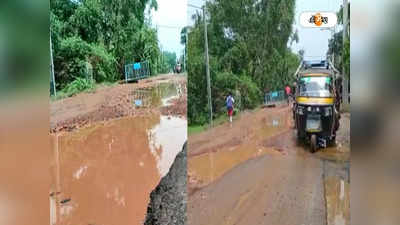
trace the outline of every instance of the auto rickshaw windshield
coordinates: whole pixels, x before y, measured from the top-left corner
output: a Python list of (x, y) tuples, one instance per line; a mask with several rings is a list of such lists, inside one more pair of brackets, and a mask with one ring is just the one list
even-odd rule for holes
[(301, 77), (299, 81), (299, 96), (312, 97), (329, 97), (333, 96), (333, 90), (330, 77), (322, 76), (318, 76), (314, 77)]

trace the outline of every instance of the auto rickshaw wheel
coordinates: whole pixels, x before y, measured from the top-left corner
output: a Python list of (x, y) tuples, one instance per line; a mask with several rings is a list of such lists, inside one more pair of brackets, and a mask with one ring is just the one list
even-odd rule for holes
[(316, 152), (317, 148), (317, 137), (314, 133), (311, 137), (310, 141), (311, 147), (311, 153), (312, 153)]

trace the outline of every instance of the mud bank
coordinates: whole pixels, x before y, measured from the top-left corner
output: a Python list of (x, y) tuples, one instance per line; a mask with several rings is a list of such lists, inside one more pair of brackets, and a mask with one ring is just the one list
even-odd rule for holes
[(166, 176), (162, 178), (156, 189), (151, 192), (150, 197), (150, 202), (147, 211), (145, 225), (163, 225), (168, 224), (181, 225), (186, 224), (187, 196), (186, 180), (187, 170), (187, 144), (185, 143), (181, 152), (176, 156), (175, 160)]
[[(141, 116), (153, 113), (161, 113), (165, 115), (186, 116), (186, 77), (179, 75), (162, 75), (157, 77), (143, 80), (137, 83), (121, 84), (110, 87), (101, 88), (93, 93), (82, 93), (72, 97), (55, 101), (50, 103), (50, 133), (54, 133), (62, 131), (72, 131), (96, 123), (129, 116)], [(134, 102), (138, 99), (146, 103), (146, 107), (137, 107)], [(168, 100), (169, 104), (165, 105)]]

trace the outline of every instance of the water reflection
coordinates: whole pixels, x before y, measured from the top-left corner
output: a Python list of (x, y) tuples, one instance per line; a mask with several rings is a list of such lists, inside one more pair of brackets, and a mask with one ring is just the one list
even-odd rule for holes
[(145, 117), (125, 118), (91, 126), (74, 132), (51, 137), (58, 143), (54, 145), (53, 180), (52, 190), (54, 195), (50, 198), (53, 206), (51, 210), (51, 220), (57, 224), (143, 224), (150, 193), (158, 183), (161, 177), (167, 173), (176, 155), (181, 149), (186, 137), (186, 120), (173, 117), (166, 117), (154, 114)]
[(186, 131), (187, 121), (181, 118), (165, 116), (161, 116), (159, 124), (149, 131), (150, 143), (150, 148), (152, 153), (157, 160), (157, 167), (161, 176), (165, 176), (168, 172), (174, 160), (176, 155), (181, 151), (181, 148), (175, 146), (183, 145), (183, 144), (187, 139), (187, 132), (181, 132)]
[[(162, 83), (157, 86), (148, 88), (138, 89), (131, 92), (131, 96), (132, 102), (137, 105), (135, 106), (146, 107), (169, 106), (171, 100), (178, 98), (182, 96), (186, 88), (185, 84), (177, 83)], [(136, 104), (137, 101), (141, 104)]]

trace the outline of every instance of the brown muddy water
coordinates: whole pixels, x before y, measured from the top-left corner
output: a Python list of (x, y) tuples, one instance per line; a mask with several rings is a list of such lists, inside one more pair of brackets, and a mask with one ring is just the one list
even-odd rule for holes
[(246, 146), (234, 147), (227, 149), (221, 149), (220, 151), (207, 153), (199, 156), (196, 156), (188, 160), (188, 170), (189, 182), (202, 186), (209, 184), (213, 182), (238, 165), (250, 159), (254, 158), (268, 154), (282, 154), (277, 151), (271, 148), (260, 147), (247, 145)]
[[(186, 90), (186, 85), (179, 83), (162, 83), (155, 87), (147, 88), (143, 88), (134, 90), (129, 94), (133, 104), (137, 104), (135, 106), (148, 107), (169, 106), (171, 101), (172, 100), (181, 97)], [(137, 103), (141, 103), (138, 106)], [(137, 102), (138, 99), (140, 102)]]
[[(265, 155), (278, 156), (286, 154), (275, 148), (265, 146), (261, 143), (267, 138), (278, 134), (285, 130), (286, 122), (284, 115), (274, 115), (261, 119), (261, 122), (255, 121), (248, 121), (255, 124), (252, 126), (246, 126), (251, 128), (246, 130), (241, 127), (235, 127), (232, 129), (241, 129), (241, 141), (237, 144), (232, 146), (229, 144), (218, 146), (205, 153), (190, 157), (188, 161), (188, 171), (189, 183), (194, 185), (199, 188), (214, 182), (235, 167), (240, 164), (251, 159)], [(215, 136), (219, 136), (216, 133)]]
[[(159, 115), (155, 113), (144, 117), (128, 117), (97, 124), (68, 133), (56, 134), (51, 136), (54, 155), (51, 166), (52, 176), (52, 184), (50, 192), (50, 216), (51, 224), (64, 225), (110, 225), (131, 224), (136, 225), (143, 224), (151, 191), (156, 187), (162, 177), (167, 174), (176, 156), (181, 150), (184, 143), (187, 139), (187, 121), (183, 118)], [(163, 105), (169, 103), (164, 99), (176, 96), (177, 92), (173, 90), (172, 86), (168, 86), (170, 91), (169, 97), (163, 94), (157, 95), (159, 104)]]

